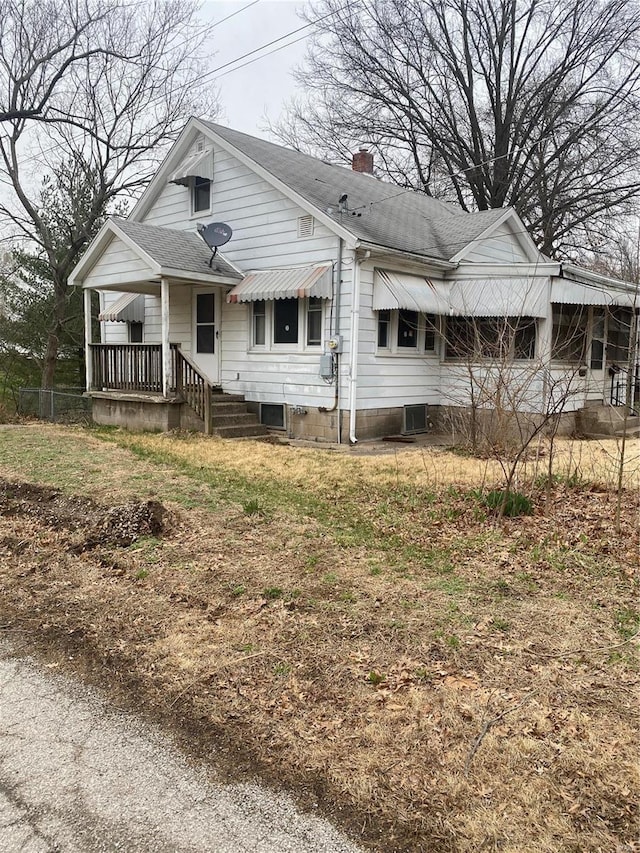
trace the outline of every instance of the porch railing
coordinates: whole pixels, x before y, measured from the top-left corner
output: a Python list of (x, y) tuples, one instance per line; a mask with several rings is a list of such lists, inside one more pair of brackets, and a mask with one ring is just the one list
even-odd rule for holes
[(210, 424), (211, 401), (211, 385), (203, 376), (198, 369), (178, 347), (172, 353), (172, 362), (174, 366), (174, 373), (177, 394), (203, 419), (206, 425)]
[[(92, 390), (101, 390), (131, 392), (163, 393), (162, 371), (162, 348), (160, 344), (129, 344), (92, 344)], [(171, 344), (170, 390), (178, 395), (204, 420), (206, 431), (209, 432), (211, 417), (211, 397), (212, 387), (193, 362), (182, 352), (177, 344)]]
[(92, 359), (93, 389), (162, 393), (163, 388), (162, 377), (162, 349), (160, 344), (142, 344), (129, 343), (125, 344), (91, 344)]
[(628, 405), (631, 410), (635, 413), (640, 406), (640, 364), (636, 364), (631, 371), (624, 367), (612, 364), (609, 368), (609, 373), (611, 378), (610, 395), (610, 403), (614, 406), (623, 406)]

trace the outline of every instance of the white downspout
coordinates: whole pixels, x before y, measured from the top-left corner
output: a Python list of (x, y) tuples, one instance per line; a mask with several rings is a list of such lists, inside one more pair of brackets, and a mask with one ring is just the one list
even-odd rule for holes
[(359, 342), (360, 287), (361, 264), (370, 257), (370, 251), (366, 252), (362, 258), (358, 260), (356, 248), (353, 250), (353, 258), (352, 304), (351, 309), (349, 389), (349, 408), (350, 412), (349, 429), (349, 438), (350, 444), (355, 445), (358, 440), (356, 436), (357, 375)]
[(91, 346), (92, 340), (91, 295), (91, 291), (88, 287), (83, 290), (84, 312), (84, 326), (85, 348), (85, 373), (86, 391), (91, 391), (93, 384), (93, 375), (92, 352)]

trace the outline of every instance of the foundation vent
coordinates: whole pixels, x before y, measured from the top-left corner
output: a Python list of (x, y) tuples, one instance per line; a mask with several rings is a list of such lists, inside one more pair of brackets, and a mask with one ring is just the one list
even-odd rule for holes
[(403, 434), (410, 434), (426, 432), (428, 428), (427, 409), (427, 404), (419, 404), (415, 405), (408, 405), (404, 406), (403, 415)]

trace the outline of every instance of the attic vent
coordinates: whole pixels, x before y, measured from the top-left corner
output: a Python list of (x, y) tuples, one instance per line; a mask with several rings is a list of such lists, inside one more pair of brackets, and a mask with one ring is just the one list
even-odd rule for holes
[(403, 433), (407, 434), (427, 431), (427, 408), (426, 404), (419, 404), (417, 405), (408, 405), (404, 406), (404, 418)]
[(204, 150), (204, 140), (203, 138), (199, 138), (196, 143), (196, 152), (200, 152)]
[(298, 227), (297, 232), (298, 238), (304, 238), (312, 236), (314, 231), (314, 221), (312, 215), (306, 215), (298, 218), (297, 223)]

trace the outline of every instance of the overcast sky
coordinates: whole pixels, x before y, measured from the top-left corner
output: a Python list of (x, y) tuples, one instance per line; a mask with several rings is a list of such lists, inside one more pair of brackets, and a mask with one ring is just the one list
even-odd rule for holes
[[(304, 59), (306, 42), (306, 37), (259, 60), (260, 52), (241, 60), (237, 65), (249, 63), (235, 71), (233, 64), (216, 75), (222, 109), (218, 119), (221, 123), (253, 135), (269, 138), (263, 129), (266, 114), (272, 120), (277, 119), (283, 110), (284, 103), (294, 94), (296, 86), (290, 71)], [(304, 4), (295, 0), (260, 0), (249, 8), (239, 11), (252, 0), (205, 0), (201, 14), (206, 21), (220, 22), (212, 32), (215, 55), (212, 60), (212, 68), (218, 68), (304, 25), (296, 13)], [(309, 31), (303, 31), (265, 49), (265, 53), (304, 36)], [(222, 20), (235, 12), (239, 12), (227, 21)]]

